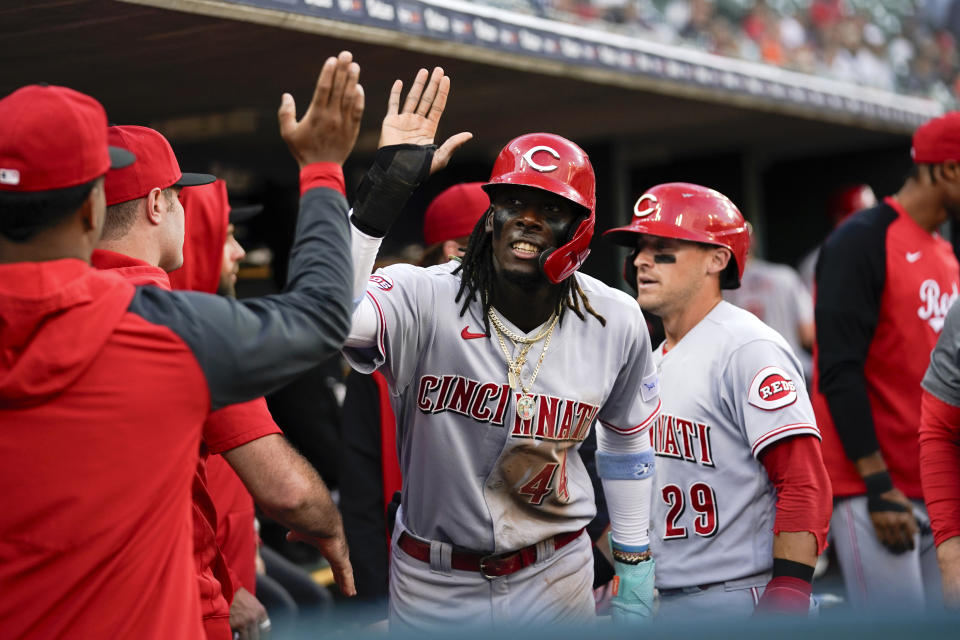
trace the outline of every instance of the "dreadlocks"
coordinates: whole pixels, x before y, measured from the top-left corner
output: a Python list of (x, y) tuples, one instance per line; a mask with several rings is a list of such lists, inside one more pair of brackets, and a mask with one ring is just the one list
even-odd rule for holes
[[(477, 222), (469, 238), (462, 261), (453, 273), (461, 273), (461, 283), (455, 299), (458, 303), (464, 297), (459, 316), (464, 316), (470, 303), (474, 301), (478, 295), (483, 311), (483, 320), (486, 335), (490, 335), (489, 317), (488, 313), (491, 307), (490, 294), (495, 282), (492, 252), (492, 234), (485, 231), (485, 221), (489, 214), (489, 210)], [(584, 310), (599, 320), (602, 326), (606, 326), (606, 319), (593, 309), (586, 294), (582, 290), (574, 274), (559, 284), (560, 291), (555, 312), (559, 314), (559, 322), (562, 323), (566, 309), (570, 309), (582, 320), (586, 320)]]

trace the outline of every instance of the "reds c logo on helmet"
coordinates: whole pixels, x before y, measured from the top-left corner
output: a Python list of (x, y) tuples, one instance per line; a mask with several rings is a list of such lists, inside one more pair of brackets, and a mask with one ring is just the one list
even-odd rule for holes
[[(649, 188), (635, 203), (630, 225), (609, 230), (603, 234), (616, 244), (636, 249), (636, 236), (640, 234), (672, 238), (726, 247), (732, 252), (732, 259), (721, 276), (720, 283), (722, 288), (734, 289), (739, 288), (750, 244), (749, 228), (738, 208), (724, 195), (713, 189), (689, 183), (666, 183)], [(635, 254), (628, 257), (624, 267), (624, 277), (632, 287), (636, 287), (635, 272), (633, 265)]]
[(534, 154), (538, 152), (543, 152), (547, 153), (557, 160), (560, 160), (560, 154), (549, 146), (541, 145), (530, 148), (523, 156), (523, 159), (529, 166), (538, 171), (543, 172), (549, 172), (554, 171), (559, 168), (557, 164), (543, 165), (538, 163), (534, 158)]
[(556, 194), (584, 208), (585, 216), (567, 242), (556, 249), (548, 252), (541, 259), (541, 266), (546, 277), (555, 284), (561, 282), (572, 274), (583, 264), (590, 252), (589, 245), (595, 227), (595, 178), (592, 166), (586, 153), (574, 143), (558, 135), (545, 133), (534, 133), (521, 136), (509, 142), (500, 153), (495, 161), (490, 180), (483, 188), (489, 192), (491, 188), (500, 185), (515, 185), (537, 188)]

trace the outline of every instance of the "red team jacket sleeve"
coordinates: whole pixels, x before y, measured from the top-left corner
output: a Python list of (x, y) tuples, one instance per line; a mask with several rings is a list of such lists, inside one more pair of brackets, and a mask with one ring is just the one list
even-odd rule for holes
[(300, 193), (302, 197), (308, 190), (318, 187), (324, 187), (336, 190), (345, 196), (345, 183), (342, 168), (339, 164), (330, 162), (319, 162), (308, 165), (300, 170)]
[(252, 401), (227, 406), (210, 414), (204, 426), (203, 439), (212, 454), (219, 454), (267, 435), (283, 433), (271, 417), (264, 397)]
[(921, 423), (919, 432), (920, 452), (920, 468), (923, 491), (937, 545), (952, 537), (960, 536), (960, 407), (946, 403), (924, 389), (922, 396)]
[(776, 490), (777, 496), (774, 533), (808, 531), (816, 537), (818, 555), (826, 548), (826, 538), (832, 513), (832, 488), (822, 458), (819, 441), (813, 436), (796, 436), (779, 441), (766, 448), (759, 456)]

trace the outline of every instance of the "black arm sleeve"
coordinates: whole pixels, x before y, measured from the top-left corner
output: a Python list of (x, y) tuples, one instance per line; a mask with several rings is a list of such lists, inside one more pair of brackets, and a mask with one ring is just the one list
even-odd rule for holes
[(388, 561), (387, 526), (382, 494), (383, 488), (379, 400), (379, 388), (371, 376), (352, 372), (347, 379), (347, 390), (343, 408), (342, 448), (340, 458), (340, 506), (348, 545), (354, 552), (351, 556), (358, 597), (365, 601), (385, 602), (388, 594)]
[(297, 230), (291, 254), (287, 290), (281, 294), (240, 301), (196, 292), (166, 291), (156, 287), (138, 287), (129, 309), (152, 323), (168, 326), (190, 347), (206, 377), (211, 397), (212, 410), (265, 395), (339, 351), (349, 332), (352, 310), (352, 268), (347, 204), (342, 195), (332, 189), (316, 188), (308, 191), (301, 199)]
[(864, 367), (869, 349), (877, 324), (885, 281), (887, 228), (896, 218), (896, 212), (887, 205), (880, 205), (860, 214), (836, 230), (823, 245), (816, 268), (816, 293), (815, 316), (818, 357), (819, 388), (825, 397), (840, 440), (849, 459), (856, 460), (879, 450), (868, 396)]

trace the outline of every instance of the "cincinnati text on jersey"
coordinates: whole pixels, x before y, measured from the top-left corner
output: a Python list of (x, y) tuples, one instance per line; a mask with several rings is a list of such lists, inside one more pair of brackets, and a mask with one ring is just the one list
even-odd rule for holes
[(657, 456), (679, 459), (709, 467), (715, 467), (710, 440), (710, 425), (682, 418), (661, 413), (650, 433), (651, 443)]
[[(515, 403), (521, 394), (511, 391), (509, 384), (482, 382), (461, 376), (453, 375), (436, 376), (427, 374), (421, 377), (418, 385), (417, 406), (421, 412), (428, 415), (451, 411), (471, 418), (479, 422), (503, 426), (511, 394)], [(512, 410), (513, 422), (510, 433), (511, 437), (559, 441), (581, 441), (585, 439), (599, 410), (598, 406), (583, 402), (539, 393), (534, 416), (524, 421)]]

